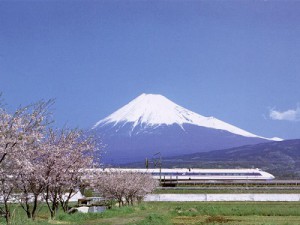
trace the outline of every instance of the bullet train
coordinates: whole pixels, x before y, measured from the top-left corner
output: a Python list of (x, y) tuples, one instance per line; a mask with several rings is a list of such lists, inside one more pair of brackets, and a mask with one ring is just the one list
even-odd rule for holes
[(153, 178), (165, 181), (173, 181), (196, 180), (218, 180), (222, 181), (231, 180), (271, 180), (275, 178), (272, 174), (261, 170), (257, 168), (255, 169), (214, 169), (180, 168), (169, 169), (165, 168), (145, 169), (131, 168), (133, 169), (117, 168), (111, 168), (109, 169), (104, 169), (101, 171), (121, 171), (146, 173), (151, 174)]

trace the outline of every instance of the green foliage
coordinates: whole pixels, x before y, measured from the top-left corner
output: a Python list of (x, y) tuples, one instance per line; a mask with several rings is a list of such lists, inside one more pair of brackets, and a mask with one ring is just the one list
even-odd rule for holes
[(140, 205), (139, 209), (140, 207), (140, 210), (146, 210), (147, 209), (145, 205)]
[(85, 220), (86, 221), (93, 220), (101, 218), (103, 218), (103, 214), (99, 213), (81, 213), (69, 214), (62, 212), (60, 212), (57, 216), (56, 220), (63, 221), (74, 222), (78, 222), (79, 224), (83, 224)]
[[(296, 225), (300, 224), (300, 202), (145, 202), (137, 206), (114, 207), (101, 213), (83, 213), (67, 214), (59, 211), (54, 221), (49, 220), (49, 214), (45, 205), (41, 209), (38, 214), (36, 221), (32, 221), (26, 218), (24, 211), (18, 206), (13, 207), (12, 221), (12, 225), (42, 225), (59, 224), (82, 225), (94, 225), (98, 224), (105, 225), (113, 225), (117, 224), (124, 225), (168, 225), (172, 224), (177, 225), (211, 225), (213, 224), (232, 225)], [(0, 217), (0, 224), (4, 224), (4, 220)]]
[(135, 212), (135, 207), (129, 206), (125, 206), (120, 208), (116, 207), (111, 209), (112, 210), (107, 210), (103, 212), (103, 217), (107, 218), (112, 217), (118, 215), (125, 215), (130, 214)]
[(93, 197), (93, 191), (90, 189), (85, 189), (83, 193), (84, 196), (87, 197)]
[(153, 214), (148, 215), (145, 219), (138, 222), (139, 223), (133, 223), (136, 225), (169, 225), (171, 224), (170, 220), (171, 219), (165, 216), (153, 213)]

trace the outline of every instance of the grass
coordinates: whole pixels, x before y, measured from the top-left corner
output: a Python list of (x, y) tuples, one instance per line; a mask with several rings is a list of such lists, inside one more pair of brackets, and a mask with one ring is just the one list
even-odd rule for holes
[[(87, 214), (77, 213), (70, 215), (61, 212), (57, 215), (56, 220), (49, 220), (49, 216), (46, 208), (44, 207), (41, 209), (35, 222), (26, 219), (25, 214), (18, 206), (14, 211), (12, 225), (44, 225), (59, 224), (82, 225), (94, 225), (98, 224), (105, 225), (192, 225), (210, 225), (214, 224), (225, 225), (296, 225), (300, 224), (300, 202), (148, 202), (131, 207), (114, 208), (101, 213), (89, 213)], [(0, 220), (3, 225), (5, 220)]]

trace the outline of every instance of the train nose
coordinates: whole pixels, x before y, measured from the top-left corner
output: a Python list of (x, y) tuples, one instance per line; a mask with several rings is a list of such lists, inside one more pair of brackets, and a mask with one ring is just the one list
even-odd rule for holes
[(271, 175), (273, 174), (268, 173), (268, 179), (273, 180), (271, 179), (275, 179), (275, 176)]
[(275, 179), (275, 175), (274, 177), (271, 173), (265, 172), (262, 173), (263, 177), (267, 180), (270, 180)]

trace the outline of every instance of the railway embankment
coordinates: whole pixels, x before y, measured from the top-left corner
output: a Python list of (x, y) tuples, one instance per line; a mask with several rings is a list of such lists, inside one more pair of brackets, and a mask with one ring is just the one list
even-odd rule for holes
[(189, 202), (194, 201), (205, 202), (228, 201), (236, 202), (237, 201), (249, 201), (253, 202), (258, 201), (256, 202), (268, 201), (272, 202), (276, 201), (281, 202), (291, 202), (300, 201), (300, 194), (267, 194), (251, 193), (246, 194), (150, 194), (146, 196), (144, 200), (152, 202), (152, 201), (156, 202)]

